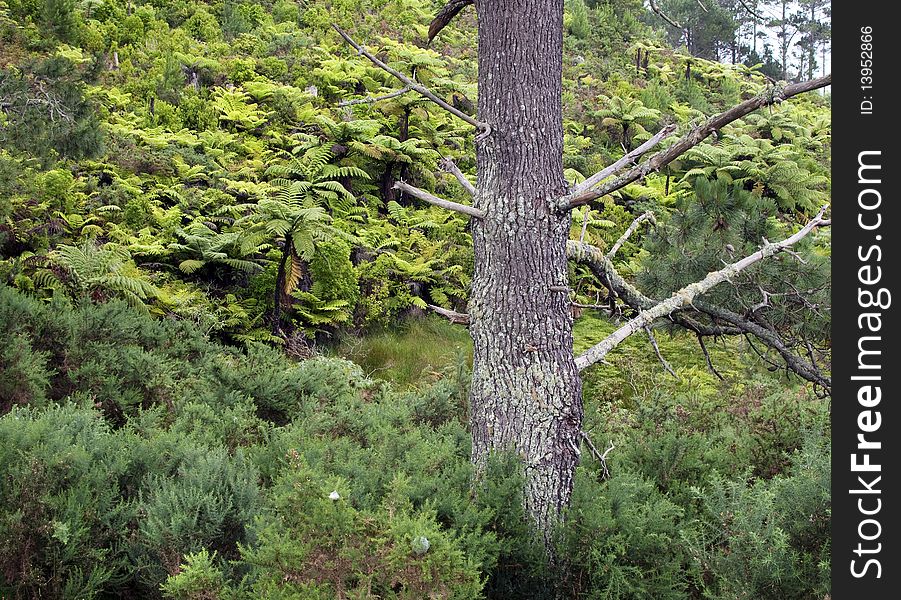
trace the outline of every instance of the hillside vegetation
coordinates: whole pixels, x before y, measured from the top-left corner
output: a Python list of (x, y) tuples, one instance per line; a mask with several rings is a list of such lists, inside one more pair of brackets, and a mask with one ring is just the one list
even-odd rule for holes
[[(473, 114), (477, 103), (475, 13), (467, 8), (426, 48), (428, 23), (444, 2), (424, 0), (238, 1), (0, 0), (0, 598), (255, 598), (824, 598), (829, 592), (830, 463), (829, 402), (742, 337), (706, 341), (664, 326), (654, 330), (666, 371), (646, 336), (637, 335), (584, 374), (585, 430), (601, 452), (613, 445), (604, 464), (585, 450), (552, 570), (526, 521), (509, 457), (496, 456), (481, 484), (473, 486), (466, 404), (471, 351), (466, 329), (430, 314), (429, 305), (465, 312), (474, 257), (465, 216), (433, 207), (392, 188), (399, 179), (465, 204), (466, 191), (439, 163), (450, 157), (471, 180), (475, 167), (472, 128), (412, 92), (369, 102), (399, 89), (396, 81), (348, 48), (329, 25), (337, 22), (395, 68), (415, 77), (464, 112)], [(804, 224), (830, 198), (830, 99), (810, 92), (733, 122), (676, 162), (573, 214), (572, 235), (607, 251), (643, 211), (654, 210), (656, 225), (641, 228), (617, 251), (617, 269), (657, 299), (723, 265), (725, 246), (738, 258)], [(709, 62), (672, 47), (638, 0), (566, 2), (564, 73), (565, 175), (576, 184), (672, 123), (683, 129), (771, 87), (757, 66)], [(829, 232), (823, 229), (795, 250), (706, 297), (741, 312), (760, 302), (765, 287), (770, 321), (823, 364), (829, 361)], [(626, 317), (586, 266), (571, 264), (577, 351), (598, 342)]]

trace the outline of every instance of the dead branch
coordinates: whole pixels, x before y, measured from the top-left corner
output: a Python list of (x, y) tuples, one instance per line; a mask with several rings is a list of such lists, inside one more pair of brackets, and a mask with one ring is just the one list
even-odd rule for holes
[(585, 304), (574, 302), (570, 302), (571, 306), (575, 308), (596, 310), (602, 312), (606, 312), (612, 316), (615, 312), (614, 309), (607, 305), (595, 304)]
[(822, 219), (827, 207), (825, 205), (817, 215), (798, 232), (779, 242), (766, 244), (756, 252), (715, 272), (711, 272), (702, 280), (689, 285), (677, 291), (669, 298), (644, 311), (614, 332), (604, 340), (594, 346), (576, 358), (577, 369), (582, 370), (604, 358), (606, 354), (638, 330), (651, 323), (658, 318), (666, 316), (681, 308), (692, 305), (696, 297), (708, 291), (720, 283), (730, 279), (749, 266), (776, 254), (790, 247), (805, 237), (818, 226), (826, 226), (831, 224), (830, 220)]
[(570, 196), (576, 196), (592, 188), (600, 183), (605, 179), (620, 171), (635, 161), (649, 151), (661, 141), (676, 131), (676, 124), (670, 124), (663, 128), (648, 140), (612, 164), (587, 178), (582, 182), (574, 186)]
[(788, 369), (807, 380), (819, 385), (826, 389), (831, 391), (831, 378), (822, 374), (815, 362), (806, 360), (802, 357), (794, 353), (774, 331), (727, 309), (699, 300), (694, 300), (693, 307), (707, 315), (720, 321), (732, 324), (743, 332), (751, 334), (780, 355)]
[(590, 207), (586, 207), (585, 214), (584, 212), (580, 235), (578, 240), (581, 244), (584, 240), (587, 230), (591, 209)]
[(605, 480), (610, 478), (610, 472), (606, 460), (608, 455), (615, 447), (611, 440), (609, 447), (602, 453), (600, 453), (591, 440), (587, 433), (581, 430), (580, 434), (582, 439), (588, 447), (592, 455), (599, 461), (602, 470), (601, 479)]
[(431, 304), (427, 304), (428, 308), (438, 314), (447, 318), (452, 323), (468, 326), (470, 322), (470, 318), (468, 314), (462, 313), (447, 309)]
[(643, 221), (649, 221), (652, 225), (656, 224), (654, 213), (651, 211), (647, 211), (635, 219), (633, 221), (624, 233), (614, 244), (608, 252), (607, 257), (612, 260), (617, 252), (628, 239), (637, 229)]
[(431, 42), (445, 26), (447, 26), (460, 11), (467, 6), (474, 3), (474, 0), (449, 0), (445, 6), (439, 10), (435, 17), (430, 24), (427, 44), (430, 44)]
[(657, 6), (655, 0), (650, 0), (650, 6), (651, 10), (670, 25), (675, 28), (683, 31), (685, 30), (683, 27), (668, 16), (661, 10)]
[(762, 21), (765, 19), (761, 15), (757, 13), (749, 7), (745, 0), (739, 0), (739, 2), (744, 9), (751, 15), (755, 18)]
[(700, 347), (704, 355), (706, 363), (708, 368), (719, 380), (723, 381), (724, 377), (717, 371), (712, 362), (711, 357), (704, 341), (702, 335), (698, 334), (697, 339)]
[(800, 83), (789, 85), (781, 89), (773, 87), (754, 97), (724, 112), (712, 117), (700, 126), (693, 129), (669, 148), (656, 154), (642, 164), (636, 166), (621, 176), (595, 189), (587, 190), (575, 196), (571, 194), (563, 197), (558, 204), (559, 209), (568, 210), (598, 199), (622, 188), (652, 172), (658, 171), (691, 148), (699, 144), (710, 135), (730, 123), (762, 107), (774, 104), (796, 95), (826, 86), (831, 84), (831, 74), (824, 77)]
[[(808, 362), (794, 353), (772, 330), (734, 312), (696, 299), (692, 305), (693, 309), (721, 324), (714, 326), (703, 324), (688, 316), (685, 311), (678, 311), (667, 316), (672, 322), (693, 332), (697, 335), (712, 337), (752, 334), (780, 355), (789, 369), (801, 377), (826, 389), (831, 389), (831, 379), (823, 375), (813, 362)], [(626, 305), (637, 311), (646, 310), (656, 305), (657, 301), (647, 297), (619, 275), (612, 263), (599, 249), (588, 244), (579, 244), (570, 240), (567, 245), (567, 253), (569, 258), (587, 265), (604, 287), (624, 301)], [(722, 323), (730, 323), (724, 327)]]
[(646, 333), (658, 359), (661, 363), (666, 371), (668, 373), (675, 378), (679, 379), (677, 375), (668, 362), (662, 355), (655, 337), (649, 325), (645, 325), (644, 329)]
[(475, 197), (476, 190), (473, 185), (460, 170), (452, 159), (448, 157), (445, 157), (439, 162), (439, 166), (445, 171), (453, 175), (469, 194), (471, 196)]
[(356, 42), (336, 24), (331, 25), (345, 41), (374, 64), (399, 80), (411, 89), (427, 98), (442, 108), (473, 126), (481, 132), (475, 137), (481, 139), (490, 134), (491, 129), (488, 124), (479, 121), (450, 105), (424, 86), (389, 66)]
[(337, 106), (342, 107), (351, 106), (361, 104), (370, 104), (394, 98), (405, 94), (414, 88), (407, 86), (403, 88), (387, 94), (379, 96), (347, 100), (339, 102)]
[[(571, 241), (567, 243), (567, 257), (587, 266), (603, 286), (609, 290), (611, 295), (622, 299), (625, 304), (636, 311), (646, 310), (656, 305), (657, 301), (646, 296), (631, 284), (621, 277), (607, 256), (598, 248), (589, 244)], [(742, 333), (740, 329), (705, 325), (691, 318), (683, 312), (677, 312), (668, 316), (671, 321), (693, 332), (708, 336), (737, 335)]]
[(396, 181), (393, 188), (437, 206), (474, 217), (479, 218), (484, 218), (485, 212), (477, 208), (442, 199), (424, 190), (420, 189), (401, 181)]

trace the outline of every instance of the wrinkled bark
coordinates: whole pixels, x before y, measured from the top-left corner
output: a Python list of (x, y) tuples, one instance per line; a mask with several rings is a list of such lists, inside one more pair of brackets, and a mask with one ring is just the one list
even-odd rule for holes
[(521, 457), (525, 476), (524, 505), (547, 538), (571, 496), (582, 422), (581, 386), (572, 351), (572, 319), (568, 297), (566, 246), (571, 220), (569, 212), (554, 210), (555, 201), (567, 192), (562, 163), (563, 138), (561, 96), (562, 68), (562, 0), (482, 0), (476, 3), (479, 21), (479, 93), (478, 120), (488, 124), (492, 130), (477, 146), (478, 179), (474, 206), (486, 215), (471, 222), (475, 259), (469, 312), (474, 358), (470, 404), (474, 463), (482, 467), (492, 451), (514, 451)]

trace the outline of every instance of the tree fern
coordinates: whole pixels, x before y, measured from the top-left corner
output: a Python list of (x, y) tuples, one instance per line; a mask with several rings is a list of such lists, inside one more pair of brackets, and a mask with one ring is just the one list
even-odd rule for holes
[(91, 240), (79, 246), (62, 245), (50, 254), (51, 259), (65, 274), (63, 282), (77, 300), (101, 300), (111, 297), (119, 297), (136, 307), (146, 311), (145, 301), (158, 296), (158, 289), (144, 277), (131, 260), (130, 255), (126, 249), (116, 244), (110, 243), (100, 246)]

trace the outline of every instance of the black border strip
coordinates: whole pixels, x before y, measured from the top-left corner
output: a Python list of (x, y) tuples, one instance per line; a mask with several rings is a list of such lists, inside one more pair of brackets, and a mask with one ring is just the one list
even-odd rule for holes
[(832, 598), (897, 599), (901, 574), (898, 546), (901, 540), (896, 524), (899, 508), (898, 479), (898, 381), (901, 371), (898, 360), (897, 309), (891, 302), (901, 302), (901, 296), (893, 298), (901, 265), (901, 218), (895, 205), (901, 175), (893, 134), (898, 117), (892, 85), (897, 75), (897, 52), (901, 41), (896, 22), (887, 14), (893, 3), (861, 2), (838, 2), (833, 5), (832, 62), (833, 77), (832, 232), (833, 295), (832, 502)]

